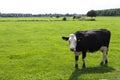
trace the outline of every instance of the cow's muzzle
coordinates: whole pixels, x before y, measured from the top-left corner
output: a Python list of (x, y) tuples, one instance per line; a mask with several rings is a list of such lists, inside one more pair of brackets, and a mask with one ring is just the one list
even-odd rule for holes
[(70, 48), (70, 51), (75, 51), (75, 49), (74, 48)]

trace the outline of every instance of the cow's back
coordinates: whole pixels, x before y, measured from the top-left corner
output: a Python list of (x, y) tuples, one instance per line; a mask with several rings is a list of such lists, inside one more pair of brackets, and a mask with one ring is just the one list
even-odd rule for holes
[(77, 51), (81, 51), (85, 50), (86, 51), (93, 52), (98, 50), (103, 46), (107, 46), (108, 47), (109, 46), (110, 36), (110, 31), (109, 31), (105, 29), (101, 29), (97, 30), (93, 30), (87, 31), (78, 32), (76, 33), (76, 37), (80, 36), (78, 37), (82, 36), (78, 42), (77, 40), (77, 44), (76, 49)]

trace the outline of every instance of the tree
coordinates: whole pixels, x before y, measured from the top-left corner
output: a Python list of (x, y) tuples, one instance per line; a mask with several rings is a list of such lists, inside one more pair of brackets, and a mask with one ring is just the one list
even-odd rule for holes
[(120, 16), (120, 8), (116, 8), (114, 9), (110, 9), (100, 10), (96, 10), (97, 16)]
[(90, 18), (95, 17), (97, 16), (97, 15), (96, 11), (92, 10), (91, 10), (87, 12), (87, 16), (92, 17)]
[(59, 18), (61, 16), (57, 15), (56, 18)]
[(68, 19), (65, 17), (63, 17), (63, 21), (66, 21)]

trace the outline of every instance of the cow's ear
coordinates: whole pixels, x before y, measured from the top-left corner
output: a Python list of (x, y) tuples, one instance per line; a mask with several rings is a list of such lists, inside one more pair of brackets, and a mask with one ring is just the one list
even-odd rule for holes
[(66, 41), (68, 41), (69, 37), (64, 37), (63, 35), (62, 39)]

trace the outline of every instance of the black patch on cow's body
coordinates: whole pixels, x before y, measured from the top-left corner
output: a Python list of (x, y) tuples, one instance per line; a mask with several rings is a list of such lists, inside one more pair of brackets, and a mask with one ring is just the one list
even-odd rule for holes
[(98, 50), (103, 46), (109, 47), (107, 46), (109, 46), (110, 38), (110, 31), (109, 31), (105, 29), (100, 29), (98, 30), (81, 31), (77, 31), (75, 34), (77, 38), (77, 43), (76, 50), (77, 52), (86, 51), (93, 52)]

